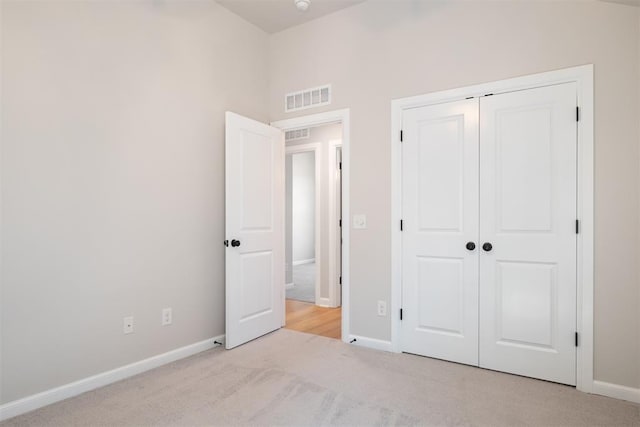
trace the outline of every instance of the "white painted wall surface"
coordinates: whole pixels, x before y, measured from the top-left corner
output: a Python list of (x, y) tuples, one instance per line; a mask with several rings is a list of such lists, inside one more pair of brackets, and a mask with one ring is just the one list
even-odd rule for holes
[(306, 261), (315, 260), (315, 208), (315, 154), (311, 152), (291, 154), (292, 161), (292, 260), (293, 264), (301, 263)]
[[(267, 35), (212, 1), (120, 1), (87, 2), (59, 1), (2, 1), (1, 136), (2, 326), (1, 403), (11, 401), (224, 333), (224, 111), (228, 109), (267, 122)], [(161, 327), (161, 309), (173, 307), (173, 325)], [(123, 335), (123, 316), (135, 316), (135, 333)]]
[(351, 231), (351, 311), (350, 330), (352, 334), (384, 340), (390, 339), (391, 318), (376, 316), (376, 301), (391, 299), (390, 204), (390, 103), (393, 99), (590, 63), (595, 64), (595, 222), (595, 379), (640, 388), (640, 360), (639, 199), (640, 190), (639, 161), (639, 8), (597, 1), (524, 2), (454, 1), (370, 1), (273, 35), (270, 39), (270, 108), (272, 121), (307, 114), (308, 110), (285, 115), (283, 108), (284, 93), (328, 83), (332, 84), (333, 104), (318, 110), (351, 109), (351, 210), (367, 215), (367, 229)]

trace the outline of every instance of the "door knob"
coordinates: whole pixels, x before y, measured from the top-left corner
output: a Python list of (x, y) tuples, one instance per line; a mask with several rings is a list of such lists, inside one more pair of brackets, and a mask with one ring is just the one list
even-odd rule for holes
[(232, 241), (231, 239), (231, 246), (234, 247), (239, 247), (240, 245), (240, 241), (238, 240), (233, 239)]
[(229, 242), (228, 240), (224, 240), (224, 242), (223, 242), (225, 247), (228, 247), (229, 246)]
[(466, 245), (466, 249), (470, 251), (473, 251), (476, 247), (475, 243), (473, 242), (467, 242)]
[(484, 251), (488, 252), (492, 250), (492, 244), (488, 242), (485, 242), (482, 247)]

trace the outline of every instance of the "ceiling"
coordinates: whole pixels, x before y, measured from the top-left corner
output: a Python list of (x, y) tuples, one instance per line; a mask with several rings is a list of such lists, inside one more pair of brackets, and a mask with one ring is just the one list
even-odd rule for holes
[(316, 19), (320, 17), (365, 1), (366, 0), (312, 0), (309, 9), (305, 12), (298, 11), (293, 0), (216, 0), (219, 4), (269, 33), (273, 33)]
[(640, 0), (601, 0), (608, 3), (616, 3), (625, 4), (628, 6), (636, 6), (640, 7)]
[(604, 0), (602, 1), (613, 3), (625, 4), (627, 5), (640, 7), (640, 0)]

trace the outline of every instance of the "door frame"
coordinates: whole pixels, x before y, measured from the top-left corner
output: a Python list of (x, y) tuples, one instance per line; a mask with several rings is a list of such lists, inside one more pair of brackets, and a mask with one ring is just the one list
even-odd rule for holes
[[(321, 238), (322, 234), (321, 219), (321, 186), (322, 175), (321, 164), (322, 156), (320, 143), (310, 143), (288, 146), (285, 141), (285, 156), (290, 155), (304, 153), (313, 152), (315, 157), (314, 162), (315, 167), (314, 174), (315, 201), (314, 214), (314, 251), (315, 267), (314, 304), (322, 306), (328, 306), (328, 300), (321, 298), (320, 288), (321, 270)], [(292, 275), (293, 273), (293, 255), (291, 262)], [(293, 222), (293, 215), (291, 219)]]
[(393, 351), (400, 352), (401, 323), (399, 316), (402, 298), (402, 235), (400, 229), (402, 197), (402, 167), (401, 144), (402, 118), (404, 110), (455, 101), (471, 97), (476, 97), (574, 82), (577, 87), (577, 97), (576, 104), (579, 108), (579, 118), (577, 124), (577, 215), (580, 222), (580, 232), (577, 236), (577, 330), (580, 340), (577, 348), (576, 373), (576, 389), (586, 392), (592, 392), (594, 387), (593, 372), (594, 247), (594, 107), (593, 64), (580, 66), (475, 85), (410, 97), (392, 100), (391, 105), (391, 172), (392, 182), (391, 225), (392, 254), (391, 325), (391, 342)]
[[(272, 122), (271, 125), (285, 131), (337, 123), (342, 123), (342, 161), (343, 165), (342, 174), (342, 211), (343, 225), (350, 214), (350, 109), (344, 109), (336, 110)], [(348, 342), (349, 338), (350, 288), (350, 261), (350, 230), (348, 226), (343, 226), (342, 233), (342, 294), (341, 317), (341, 337), (343, 342)], [(282, 297), (284, 303), (285, 295), (285, 284), (282, 283)], [(283, 316), (283, 326), (285, 321)]]
[(338, 148), (342, 147), (342, 140), (330, 140), (327, 147), (328, 163), (328, 175), (329, 179), (328, 186), (328, 203), (329, 207), (328, 224), (329, 241), (328, 256), (329, 260), (328, 264), (329, 298), (329, 307), (337, 307), (341, 305), (340, 284), (338, 272), (338, 241), (336, 231), (338, 230), (340, 217), (338, 212), (335, 177), (338, 170), (335, 160)]

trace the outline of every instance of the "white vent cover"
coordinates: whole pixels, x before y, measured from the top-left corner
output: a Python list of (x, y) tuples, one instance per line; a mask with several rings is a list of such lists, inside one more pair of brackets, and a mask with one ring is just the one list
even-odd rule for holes
[(291, 141), (301, 139), (308, 139), (310, 134), (309, 132), (309, 128), (305, 128), (301, 129), (286, 131), (285, 136), (285, 140), (287, 141)]
[(291, 93), (285, 95), (285, 112), (294, 111), (331, 104), (331, 84), (319, 87), (313, 88)]

